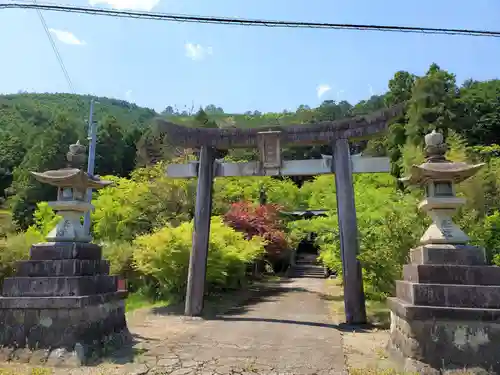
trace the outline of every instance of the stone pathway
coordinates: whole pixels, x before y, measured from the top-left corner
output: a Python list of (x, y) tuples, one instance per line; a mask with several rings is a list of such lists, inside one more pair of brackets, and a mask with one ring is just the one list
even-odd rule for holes
[(144, 374), (197, 375), (255, 374), (264, 375), (307, 375), (345, 374), (340, 332), (329, 322), (327, 302), (320, 298), (326, 280), (316, 279), (295, 279), (281, 283), (274, 288), (267, 290), (264, 296), (258, 296), (244, 305), (212, 319), (187, 319), (177, 316), (155, 314), (131, 316), (129, 326), (131, 331), (139, 341), (135, 346), (136, 355), (133, 363), (122, 363), (128, 360), (127, 356), (115, 357), (116, 363), (63, 371), (58, 369), (54, 374), (124, 374), (135, 375)]

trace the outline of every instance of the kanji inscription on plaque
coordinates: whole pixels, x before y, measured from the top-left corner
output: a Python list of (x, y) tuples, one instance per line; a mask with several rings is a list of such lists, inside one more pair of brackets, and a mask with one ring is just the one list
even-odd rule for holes
[(266, 132), (258, 132), (258, 139), (260, 155), (261, 163), (264, 168), (281, 168), (281, 158), (280, 135), (281, 132), (277, 131), (268, 131)]

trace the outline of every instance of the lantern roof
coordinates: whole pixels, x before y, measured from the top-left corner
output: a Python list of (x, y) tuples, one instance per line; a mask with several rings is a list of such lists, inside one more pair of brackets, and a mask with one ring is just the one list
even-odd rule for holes
[(66, 156), (68, 167), (55, 170), (51, 170), (43, 172), (31, 172), (32, 175), (40, 182), (55, 186), (62, 188), (69, 187), (84, 190), (88, 188), (99, 189), (110, 185), (114, 182), (102, 180), (97, 176), (91, 176), (81, 169), (80, 168), (84, 163), (86, 159), (86, 147), (77, 142), (69, 146), (69, 151)]
[(65, 168), (57, 170), (51, 170), (41, 173), (35, 172), (31, 172), (34, 177), (40, 182), (63, 188), (66, 187), (72, 187), (85, 189), (87, 188), (100, 189), (110, 185), (114, 182), (110, 181), (102, 180), (97, 176), (90, 176), (85, 172), (79, 169), (73, 168)]
[(445, 154), (448, 148), (443, 139), (443, 135), (434, 130), (425, 136), (425, 144), (426, 162), (419, 165), (413, 165), (410, 171), (410, 175), (399, 180), (410, 185), (422, 185), (432, 181), (451, 181), (455, 183), (459, 183), (473, 176), (485, 163), (481, 163), (472, 165), (464, 162), (454, 162), (446, 159)]

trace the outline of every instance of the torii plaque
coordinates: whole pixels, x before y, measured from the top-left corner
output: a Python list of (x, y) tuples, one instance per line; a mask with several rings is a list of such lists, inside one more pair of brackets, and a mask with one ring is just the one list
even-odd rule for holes
[[(357, 258), (359, 244), (354, 197), (352, 173), (390, 172), (390, 163), (388, 158), (366, 158), (359, 155), (350, 155), (348, 139), (358, 140), (367, 138), (385, 131), (389, 120), (402, 114), (404, 110), (404, 103), (369, 115), (334, 121), (328, 121), (297, 126), (278, 127), (265, 131), (258, 129), (242, 129), (232, 128), (222, 129), (188, 128), (160, 120), (160, 125), (165, 131), (170, 143), (180, 146), (200, 149), (199, 161), (180, 165), (168, 165), (167, 176), (181, 178), (198, 177), (192, 249), (190, 261), (185, 310), (186, 316), (196, 316), (202, 313), (203, 307), (212, 202), (213, 177), (242, 176), (277, 176), (335, 174), (339, 228), (344, 282), (344, 295), (346, 322), (350, 324), (366, 324), (366, 311), (360, 263)], [(325, 156), (319, 160), (304, 160), (284, 161), (281, 157), (281, 146), (287, 145), (331, 144), (333, 156)], [(259, 162), (237, 163), (223, 163), (215, 159), (216, 149), (228, 149), (231, 148), (258, 148), (260, 157)]]

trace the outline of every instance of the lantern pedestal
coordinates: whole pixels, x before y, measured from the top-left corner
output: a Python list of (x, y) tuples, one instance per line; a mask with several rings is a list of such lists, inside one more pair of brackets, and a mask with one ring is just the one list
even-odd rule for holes
[(93, 210), (94, 206), (89, 203), (75, 200), (70, 201), (60, 201), (48, 202), (49, 206), (62, 217), (54, 229), (53, 228), (46, 237), (47, 241), (62, 242), (68, 241), (81, 242), (90, 242), (92, 239), (90, 235), (86, 233), (80, 219), (89, 211)]
[(403, 281), (396, 281), (396, 297), (388, 299), (391, 312), (390, 351), (396, 359), (403, 360), (402, 364), (405, 371), (423, 374), (439, 374), (440, 370), (461, 369), (465, 368), (471, 373), (500, 373), (500, 358), (497, 351), (500, 345), (500, 267), (485, 265), (484, 249), (466, 245), (423, 245), (411, 251), (411, 264), (404, 266)]
[(89, 359), (103, 355), (130, 340), (125, 318), (124, 300), (128, 292), (117, 291), (117, 276), (109, 276), (109, 262), (101, 259), (101, 246), (89, 243), (67, 242), (34, 244), (31, 249), (30, 260), (18, 262), (16, 277), (4, 279), (0, 307), (0, 360), (15, 360), (32, 363), (38, 365), (45, 363), (52, 366), (77, 366), (87, 363)]
[(451, 218), (459, 207), (465, 203), (464, 199), (453, 197), (443, 198), (445, 197), (433, 198), (429, 197), (420, 203), (419, 208), (430, 216), (433, 222), (426, 231), (420, 240), (420, 244), (462, 244), (467, 243), (470, 239), (452, 220)]

